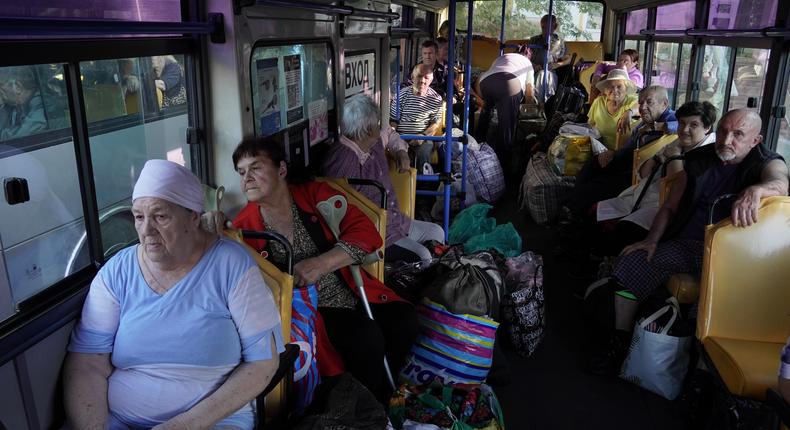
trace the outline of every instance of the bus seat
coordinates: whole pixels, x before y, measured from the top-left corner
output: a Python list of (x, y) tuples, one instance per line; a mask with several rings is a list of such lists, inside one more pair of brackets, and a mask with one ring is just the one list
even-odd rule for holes
[(488, 70), (492, 63), (499, 55), (499, 42), (497, 39), (474, 35), (472, 41), (472, 67), (484, 70)]
[[(226, 229), (223, 233), (227, 237), (243, 245), (252, 255), (261, 271), (265, 282), (270, 289), (279, 311), (280, 316), (283, 340), (287, 343), (290, 339), (293, 290), (293, 276), (281, 271), (244, 242), (241, 230)], [(263, 416), (268, 417), (281, 417), (287, 409), (288, 381), (286, 377), (274, 387), (267, 387), (269, 393), (265, 395), (265, 410)], [(294, 353), (290, 350), (286, 350), (290, 354)], [(293, 358), (295, 360), (299, 350)], [(282, 367), (288, 363), (281, 363)]]
[(600, 42), (578, 41), (566, 41), (565, 43), (568, 55), (576, 54), (577, 61), (599, 61), (603, 60), (603, 44)]
[[(373, 202), (354, 188), (345, 178), (327, 178), (323, 177), (316, 180), (325, 182), (337, 190), (345, 194), (349, 202), (358, 208), (369, 217), (381, 235), (383, 244), (386, 239), (387, 213), (386, 209)], [(384, 258), (362, 267), (371, 275), (377, 278), (379, 281), (384, 282)]]
[(390, 158), (388, 162), (389, 164), (389, 176), (392, 182), (393, 186), (399, 205), (401, 212), (413, 220), (414, 218), (416, 203), (416, 186), (417, 170), (411, 167), (407, 172), (399, 173), (394, 159)]
[(638, 169), (644, 162), (651, 158), (667, 145), (677, 139), (677, 134), (668, 134), (634, 150), (632, 174), (632, 186), (638, 183)]
[(85, 86), (83, 91), (85, 102), (87, 118), (89, 122), (94, 122), (106, 119), (119, 117), (127, 114), (125, 102), (122, 87), (118, 84), (96, 84), (91, 86)]
[(790, 197), (767, 197), (761, 201), (758, 222), (747, 228), (733, 227), (729, 219), (722, 220), (706, 232), (705, 245), (696, 336), (729, 391), (735, 395), (761, 400), (765, 398), (766, 389), (776, 386), (778, 358), (790, 331), (790, 315), (786, 306), (790, 301), (790, 288), (786, 288), (790, 275), (790, 209)]

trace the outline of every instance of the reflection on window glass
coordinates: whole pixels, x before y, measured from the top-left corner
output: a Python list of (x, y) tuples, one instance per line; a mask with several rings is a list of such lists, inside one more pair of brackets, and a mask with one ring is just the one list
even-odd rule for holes
[(635, 11), (628, 12), (626, 23), (626, 35), (639, 35), (641, 30), (647, 28), (647, 9), (643, 9)]
[(314, 43), (284, 46), (256, 47), (253, 52), (251, 66), (252, 92), (256, 134), (260, 136), (269, 136), (287, 128), (295, 133), (309, 133), (309, 142), (314, 145), (328, 138), (330, 113), (334, 108), (334, 93), (331, 51), (327, 43)]
[(424, 10), (414, 8), (413, 21), (413, 25), (421, 30), (426, 33), (431, 33), (431, 24), (429, 20), (429, 14)]
[(390, 70), (390, 82), (389, 86), (390, 92), (390, 100), (393, 100), (397, 96), (400, 85), (403, 81), (403, 77), (400, 70), (401, 70), (400, 47), (390, 47), (390, 52), (389, 56), (390, 62), (389, 66)]
[(732, 48), (721, 46), (704, 46), (704, 57), (700, 85), (700, 91), (699, 100), (709, 102), (718, 108), (720, 113), (725, 111), (724, 100), (729, 71), (729, 62)]
[(392, 21), (392, 27), (400, 27), (403, 21), (402, 22), (403, 12), (403, 6), (398, 4), (391, 4), (389, 9), (393, 12), (398, 14), (399, 16), (398, 18)]
[(678, 67), (677, 60), (679, 44), (675, 43), (655, 42), (655, 56), (653, 60), (653, 68), (651, 81), (651, 85), (659, 85), (667, 89), (669, 97), (670, 105), (674, 104), (675, 97), (674, 90), (677, 77), (677, 71)]
[(765, 78), (765, 71), (768, 65), (770, 51), (765, 49), (737, 48), (733, 80), (734, 79), (729, 101), (729, 109), (744, 108), (748, 108), (758, 111), (761, 103)]
[(695, 17), (696, 2), (691, 0), (664, 6), (658, 6), (656, 14), (656, 30), (683, 30), (694, 27)]
[(641, 70), (643, 70), (644, 58), (645, 46), (645, 42), (641, 40), (626, 39), (624, 42), (624, 49), (633, 49), (637, 51), (639, 55), (639, 61), (637, 66)]
[(710, 5), (708, 23), (708, 29), (756, 29), (773, 26), (776, 21), (777, 8), (778, 0), (711, 0)]
[[(4, 137), (0, 143), (0, 171), (4, 179), (18, 178), (27, 182), (29, 201), (0, 199), (0, 257), (4, 258), (14, 309), (21, 302), (64, 278), (67, 262), (84, 229), (82, 202), (77, 172), (77, 165), (66, 101), (63, 66), (59, 64), (0, 68), (0, 133)], [(86, 259), (74, 263), (76, 270), (84, 267), (89, 263)], [(3, 313), (0, 319), (9, 316)]]
[(681, 59), (678, 78), (678, 92), (676, 97), (674, 106), (678, 107), (687, 101), (687, 86), (689, 77), (691, 53), (691, 44), (681, 44)]
[[(109, 255), (137, 240), (130, 211), (132, 188), (145, 162), (150, 159), (166, 159), (190, 167), (190, 149), (185, 140), (188, 117), (183, 57), (163, 56), (130, 58), (94, 61), (80, 63), (86, 111), (89, 121), (89, 139), (104, 253)], [(87, 258), (87, 249), (83, 248), (79, 252)]]
[(11, 17), (44, 17), (110, 19), (118, 21), (144, 21), (177, 22), (181, 21), (181, 2), (177, 0), (142, 0), (128, 1), (106, 0), (78, 1), (46, 0), (37, 0), (31, 4), (23, 2), (1, 2), (0, 7), (0, 16)]
[[(777, 147), (777, 152), (783, 156), (786, 160), (790, 160), (790, 109), (785, 111), (785, 116), (780, 121), (780, 130)], [(790, 82), (786, 92), (785, 106), (787, 106), (790, 101)]]
[[(559, 24), (557, 32), (565, 41), (600, 41), (603, 18), (603, 4), (595, 2), (575, 1), (554, 2), (554, 13), (557, 17)], [(524, 39), (541, 34), (540, 20), (542, 16), (548, 13), (548, 2), (508, 2), (507, 17), (505, 21), (505, 39)], [(499, 39), (501, 26), (501, 2), (483, 1), (474, 1), (474, 33), (494, 38)], [(467, 2), (459, 2), (456, 14), (456, 22), (459, 29), (465, 31), (467, 24)]]
[(67, 98), (62, 65), (37, 65), (35, 66), (21, 66), (0, 68), (0, 141), (11, 141), (23, 138), (26, 144), (33, 144), (38, 140), (24, 139), (44, 132), (62, 129), (69, 126), (69, 116), (67, 106)]

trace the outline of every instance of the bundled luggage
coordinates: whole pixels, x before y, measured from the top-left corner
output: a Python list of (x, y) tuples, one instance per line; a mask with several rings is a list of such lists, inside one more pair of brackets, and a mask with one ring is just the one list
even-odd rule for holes
[(427, 385), (419, 385), (403, 384), (390, 399), (389, 418), (395, 429), (412, 430), (470, 430), (474, 429), (497, 430), (504, 430), (504, 417), (498, 401), (492, 389), (484, 384), (477, 385), (455, 384), (444, 385), (435, 383)]
[(560, 176), (555, 173), (547, 155), (542, 153), (536, 153), (530, 160), (520, 186), (519, 201), (521, 209), (526, 208), (535, 222), (541, 225), (547, 224), (554, 221), (559, 214), (562, 202), (566, 200), (575, 185), (575, 176)]

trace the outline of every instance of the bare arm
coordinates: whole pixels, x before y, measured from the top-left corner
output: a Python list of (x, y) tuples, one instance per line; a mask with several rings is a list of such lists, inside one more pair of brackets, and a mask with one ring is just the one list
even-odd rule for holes
[(642, 164), (639, 168), (639, 174), (640, 178), (646, 178), (649, 176), (657, 162), (656, 162), (655, 158), (651, 158), (642, 163)]
[(770, 162), (765, 166), (761, 174), (761, 183), (748, 187), (741, 192), (733, 204), (731, 218), (733, 224), (737, 227), (745, 227), (757, 222), (758, 212), (760, 201), (763, 197), (780, 196), (784, 196), (788, 195), (788, 169), (786, 164), (781, 160), (777, 159)]
[(654, 252), (659, 241), (665, 232), (667, 227), (677, 212), (686, 185), (687, 179), (685, 172), (681, 172), (678, 177), (673, 183), (668, 197), (666, 201), (662, 206), (654, 219), (647, 237), (642, 241), (624, 248), (622, 256), (641, 249), (647, 251), (647, 261), (651, 259)]
[(243, 362), (236, 367), (225, 382), (220, 387), (189, 410), (176, 416), (164, 423), (154, 427), (155, 430), (194, 429), (209, 429), (218, 421), (234, 413), (264, 390), (279, 366), (279, 359), (273, 337), (270, 346), (273, 356), (270, 360)]
[(353, 257), (340, 247), (336, 246), (330, 250), (318, 256), (303, 260), (294, 266), (294, 284), (298, 286), (304, 286), (316, 283), (324, 275), (330, 273), (354, 263)]
[(93, 354), (70, 352), (66, 358), (63, 371), (64, 383), (64, 399), (67, 421), (72, 428), (90, 430), (94, 429), (103, 430), (108, 422), (109, 410), (107, 397), (108, 389), (108, 379), (113, 370), (109, 353)]

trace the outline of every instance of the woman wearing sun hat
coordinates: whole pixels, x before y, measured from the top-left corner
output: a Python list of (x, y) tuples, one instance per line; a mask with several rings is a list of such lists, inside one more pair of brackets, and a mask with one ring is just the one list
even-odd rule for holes
[(635, 87), (626, 70), (622, 69), (614, 69), (607, 74), (606, 79), (597, 82), (596, 87), (602, 94), (593, 101), (588, 114), (588, 123), (599, 131), (601, 135), (601, 141), (608, 149), (607, 153), (612, 155), (615, 148), (618, 129), (631, 119), (631, 110), (637, 113), (638, 99), (635, 93)]

